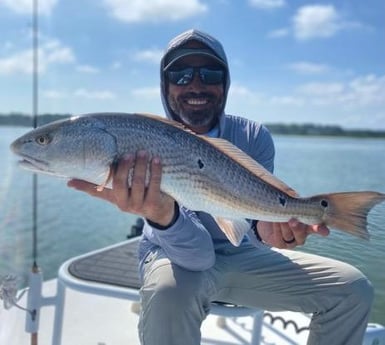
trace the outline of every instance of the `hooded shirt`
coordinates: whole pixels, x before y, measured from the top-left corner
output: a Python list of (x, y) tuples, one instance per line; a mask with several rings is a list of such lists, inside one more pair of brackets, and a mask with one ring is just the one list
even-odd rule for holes
[[(226, 54), (220, 42), (208, 34), (195, 29), (191, 29), (177, 36), (170, 41), (165, 53), (161, 60), (160, 67), (160, 76), (161, 98), (167, 117), (174, 120), (178, 120), (177, 116), (171, 110), (167, 101), (167, 82), (165, 78), (165, 68), (182, 56), (176, 58), (175, 56), (178, 52), (183, 51), (185, 45), (191, 41), (196, 41), (207, 47), (207, 49), (214, 55), (212, 55), (222, 66), (225, 70), (226, 74), (224, 89), (224, 100), (220, 116), (221, 119), (224, 114), (224, 110), (230, 85), (230, 76)], [(202, 49), (193, 49), (198, 51)]]
[[(150, 256), (166, 257), (172, 262), (186, 269), (194, 271), (203, 271), (213, 266), (215, 262), (215, 249), (218, 245), (231, 244), (210, 215), (203, 212), (195, 212), (179, 205), (179, 215), (174, 224), (166, 229), (159, 229), (145, 221), (142, 238), (139, 248), (140, 269), (142, 273), (144, 262), (150, 262)], [(261, 164), (269, 171), (273, 173), (274, 161), (274, 145), (270, 134), (265, 127), (257, 123), (241, 117), (225, 114), (225, 106), (230, 85), (230, 76), (226, 54), (220, 42), (208, 34), (198, 30), (192, 29), (181, 34), (171, 40), (160, 63), (160, 77), (161, 97), (167, 118), (178, 120), (177, 116), (170, 108), (167, 101), (167, 83), (164, 70), (179, 58), (186, 53), (185, 45), (190, 41), (197, 41), (208, 48), (202, 48), (204, 54), (208, 54), (224, 67), (226, 74), (224, 86), (224, 98), (223, 107), (220, 112), (217, 126), (205, 135), (223, 138), (231, 142)], [(244, 242), (255, 241), (255, 236), (250, 230), (250, 235), (245, 237)]]

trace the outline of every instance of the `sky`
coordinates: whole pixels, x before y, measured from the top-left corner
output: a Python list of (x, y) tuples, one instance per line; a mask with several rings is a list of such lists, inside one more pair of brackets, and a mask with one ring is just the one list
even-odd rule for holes
[[(271, 0), (39, 0), (39, 72), (38, 105), (39, 113), (62, 113), (79, 114), (93, 112), (142, 112), (164, 115), (159, 92), (159, 61), (170, 39), (187, 29), (195, 28), (208, 32), (223, 43), (230, 65), (231, 85), (226, 108), (227, 113), (243, 116), (264, 123), (313, 123), (321, 125), (337, 125), (347, 128), (376, 129), (385, 130), (385, 0), (333, 0), (329, 1)], [(0, 0), (0, 113), (20, 112), (32, 114), (32, 0)]]

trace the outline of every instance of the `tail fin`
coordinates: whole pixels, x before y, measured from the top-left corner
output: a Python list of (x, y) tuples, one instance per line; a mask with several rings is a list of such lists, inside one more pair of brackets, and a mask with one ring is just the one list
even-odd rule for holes
[(371, 209), (377, 204), (385, 201), (385, 194), (367, 191), (369, 192), (351, 192), (320, 195), (318, 197), (321, 202), (321, 205), (327, 209), (325, 213), (324, 222), (327, 226), (348, 232), (352, 235), (365, 239), (369, 239), (369, 234), (367, 228), (367, 217)]

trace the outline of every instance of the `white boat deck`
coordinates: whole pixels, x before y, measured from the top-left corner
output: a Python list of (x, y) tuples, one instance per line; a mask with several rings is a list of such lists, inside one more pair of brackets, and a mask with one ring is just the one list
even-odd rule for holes
[[(41, 306), (38, 320), (26, 323), (26, 313), (16, 308), (6, 310), (0, 307), (0, 345), (30, 345), (30, 334), (25, 331), (27, 323), (30, 330), (38, 328), (38, 345), (139, 345), (137, 327), (139, 316), (138, 290), (139, 284), (134, 263), (128, 264), (128, 260), (135, 260), (135, 239), (103, 249), (70, 260), (63, 264), (58, 273), (58, 278), (42, 283), (42, 277), (38, 274), (32, 274), (31, 285), (28, 293), (24, 294), (18, 305), (26, 307), (30, 302), (29, 309), (37, 309)], [(241, 345), (252, 344), (254, 318), (250, 316), (242, 316), (234, 317), (236, 310), (213, 304), (213, 313), (209, 315), (202, 325), (202, 345)], [(308, 335), (309, 315), (291, 312), (269, 313), (252, 310), (255, 315), (263, 315), (260, 341), (258, 345), (305, 345)], [(378, 325), (369, 325), (363, 345), (385, 345), (385, 327)], [(179, 341), (183, 345), (183, 338)], [(230, 313), (232, 316), (224, 317)], [(26, 299), (30, 296), (36, 297)]]
[[(140, 345), (137, 333), (138, 313), (138, 305), (133, 301), (78, 292), (67, 288), (66, 295), (66, 306), (63, 324), (62, 345)], [(223, 326), (223, 318), (213, 315), (209, 315), (202, 325), (202, 345), (232, 345), (249, 344), (251, 339), (252, 317), (227, 318)], [(15, 308), (9, 310), (0, 309), (0, 344), (15, 345), (29, 344), (29, 334), (25, 333), (25, 313)], [(272, 327), (269, 318), (265, 318), (263, 324), (261, 345), (306, 345), (307, 331), (297, 334), (293, 326), (289, 324), (286, 331), (278, 319)], [(41, 309), (39, 337), (39, 345), (51, 345), (54, 314), (54, 307), (45, 307)], [(309, 319), (302, 314), (289, 313), (278, 313), (286, 319), (295, 319), (296, 323), (306, 327)], [(43, 284), (43, 296), (55, 296), (57, 280), (51, 280)], [(19, 304), (26, 305), (26, 300), (24, 296)]]

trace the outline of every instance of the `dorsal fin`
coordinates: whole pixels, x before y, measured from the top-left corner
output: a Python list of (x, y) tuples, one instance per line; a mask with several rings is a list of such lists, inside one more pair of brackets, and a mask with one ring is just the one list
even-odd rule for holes
[(208, 137), (203, 135), (197, 134), (180, 123), (176, 121), (171, 120), (150, 114), (136, 114), (138, 115), (147, 117), (167, 124), (190, 133), (207, 142), (223, 153), (231, 158), (260, 179), (292, 197), (298, 197), (297, 192), (276, 177), (261, 165), (237, 147), (225, 139)]
[(286, 184), (271, 173), (260, 164), (252, 158), (237, 147), (228, 141), (224, 139), (218, 138), (213, 138), (197, 135), (202, 139), (208, 142), (222, 152), (238, 163), (265, 182), (271, 185), (281, 191), (293, 197), (299, 197), (298, 193)]

